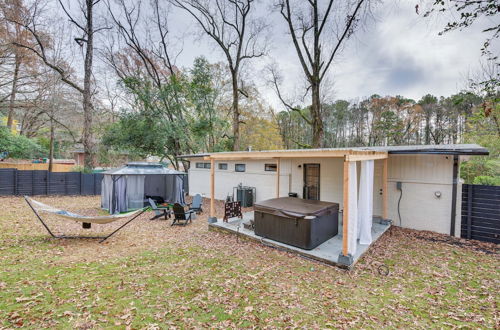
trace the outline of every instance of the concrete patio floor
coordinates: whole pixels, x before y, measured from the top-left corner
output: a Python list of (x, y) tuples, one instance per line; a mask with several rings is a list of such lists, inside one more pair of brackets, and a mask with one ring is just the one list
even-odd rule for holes
[[(254, 231), (244, 228), (243, 222), (254, 218), (253, 212), (247, 212), (243, 214), (243, 219), (235, 218), (230, 219), (227, 223), (221, 219), (217, 219), (217, 222), (208, 224), (210, 229), (217, 230), (243, 235), (249, 239), (258, 241), (264, 244), (285, 250), (289, 252), (296, 253), (309, 258), (330, 264), (345, 268), (346, 266), (338, 262), (339, 256), (342, 251), (342, 225), (339, 223), (339, 234), (323, 243), (317, 247), (311, 250), (306, 250), (259, 236), (255, 235)], [(386, 232), (391, 225), (382, 224), (376, 219), (374, 219), (372, 229), (372, 236), (373, 240), (372, 244)], [(351, 268), (365, 252), (369, 249), (370, 245), (362, 245), (358, 243), (356, 253), (353, 257), (353, 262), (350, 266)]]

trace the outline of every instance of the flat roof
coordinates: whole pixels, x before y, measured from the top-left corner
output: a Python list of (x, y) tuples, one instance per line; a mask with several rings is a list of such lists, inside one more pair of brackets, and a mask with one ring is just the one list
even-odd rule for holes
[(319, 155), (323, 155), (323, 157), (341, 157), (345, 155), (380, 154), (378, 153), (399, 154), (437, 154), (460, 155), (489, 155), (489, 151), (485, 148), (476, 144), (443, 144), (439, 145), (421, 145), (389, 146), (360, 147), (344, 148), (330, 148), (308, 149), (269, 150), (257, 151), (238, 151), (181, 155), (180, 158), (210, 158), (225, 159), (244, 157), (250, 158), (267, 157), (313, 157)]
[(130, 162), (124, 166), (103, 172), (103, 174), (108, 175), (175, 175), (186, 174), (186, 173), (170, 169), (159, 163), (135, 162)]

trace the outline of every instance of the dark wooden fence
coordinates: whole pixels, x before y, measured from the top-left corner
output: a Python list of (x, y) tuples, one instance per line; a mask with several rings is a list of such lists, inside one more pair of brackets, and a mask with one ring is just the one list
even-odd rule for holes
[(500, 186), (468, 185), (464, 184), (462, 191), (462, 213), (461, 238), (473, 239), (500, 244)]
[(100, 173), (87, 174), (78, 172), (50, 172), (43, 170), (28, 170), (6, 169), (0, 169), (0, 195), (99, 195), (101, 192), (101, 182), (103, 175)]

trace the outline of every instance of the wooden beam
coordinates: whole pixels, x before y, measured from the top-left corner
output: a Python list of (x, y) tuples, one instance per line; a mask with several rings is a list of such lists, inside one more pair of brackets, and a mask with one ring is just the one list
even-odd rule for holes
[(244, 160), (272, 160), (276, 158), (277, 157), (269, 157), (265, 156), (257, 157), (219, 157), (205, 156), (202, 158), (199, 159), (201, 160), (208, 161), (212, 159), (215, 159), (219, 161), (228, 161), (235, 160), (233, 161)]
[(361, 161), (370, 160), (385, 159), (389, 156), (388, 155), (387, 153), (377, 153), (379, 154), (367, 155), (360, 154), (348, 155), (346, 156), (349, 162), (350, 161)]
[(280, 158), (277, 158), (276, 161), (277, 170), (276, 172), (277, 176), (276, 179), (276, 198), (279, 198), (280, 196)]
[(388, 219), (388, 159), (386, 158), (387, 159), (383, 159), (382, 182), (382, 193), (383, 191), (382, 198), (382, 216), (384, 220)]
[(215, 216), (215, 160), (211, 158), (210, 163), (211, 164), (210, 171), (210, 217), (214, 218)]
[(219, 160), (239, 160), (285, 158), (333, 158), (331, 157), (345, 158), (346, 156), (353, 157), (351, 161), (378, 159), (387, 158), (387, 152), (364, 150), (341, 149), (337, 150), (326, 149), (320, 150), (306, 150), (294, 150), (272, 151), (233, 152), (229, 152), (215, 153), (204, 157), (204, 160), (214, 159)]
[(343, 255), (346, 256), (348, 255), (348, 224), (349, 206), (348, 208), (349, 200), (349, 162), (346, 157), (343, 164), (343, 251)]

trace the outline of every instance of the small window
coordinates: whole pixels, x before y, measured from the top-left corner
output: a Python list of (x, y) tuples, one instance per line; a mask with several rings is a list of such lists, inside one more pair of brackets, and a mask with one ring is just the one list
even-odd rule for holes
[(211, 168), (211, 164), (209, 163), (205, 163), (197, 162), (196, 164), (196, 168), (206, 169), (210, 169)]
[(235, 172), (245, 172), (246, 170), (246, 165), (244, 164), (235, 164)]
[(219, 163), (218, 165), (218, 169), (221, 170), (227, 170), (228, 168), (228, 164), (226, 163)]
[(276, 172), (277, 170), (277, 164), (265, 164), (265, 171), (267, 171)]

